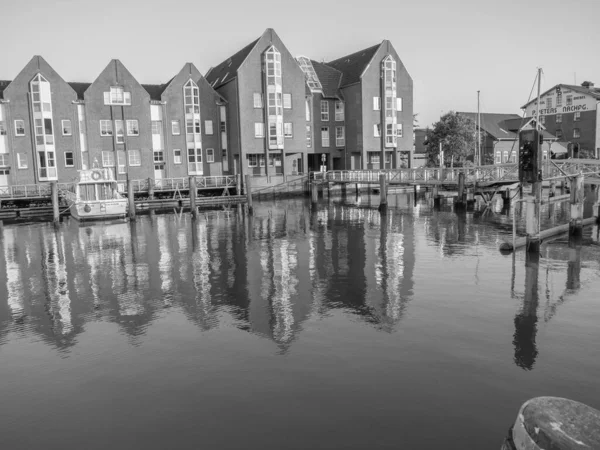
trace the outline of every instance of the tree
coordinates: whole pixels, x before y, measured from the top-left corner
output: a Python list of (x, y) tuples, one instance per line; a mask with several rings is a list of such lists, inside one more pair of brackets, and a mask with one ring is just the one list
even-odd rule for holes
[(427, 147), (426, 152), (429, 166), (440, 166), (439, 156), (440, 144), (441, 141), (444, 154), (444, 162), (450, 162), (453, 156), (454, 165), (461, 166), (465, 165), (469, 159), (472, 163), (474, 151), (476, 144), (476, 127), (474, 123), (465, 117), (457, 113), (450, 111), (442, 116), (439, 121), (433, 124), (433, 128), (427, 128), (426, 133), (426, 143)]

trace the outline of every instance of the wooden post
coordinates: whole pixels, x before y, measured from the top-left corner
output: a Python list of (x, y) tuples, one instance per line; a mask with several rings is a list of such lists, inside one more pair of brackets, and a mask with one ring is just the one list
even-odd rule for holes
[(434, 203), (434, 208), (439, 208), (440, 206), (440, 204), (441, 198), (439, 194), (439, 189), (438, 185), (434, 185), (432, 190)]
[(253, 214), (252, 196), (251, 189), (251, 179), (249, 174), (245, 175), (245, 189), (247, 200), (248, 208), (248, 212), (249, 214)]
[(511, 448), (537, 450), (546, 449), (591, 449), (600, 448), (600, 411), (581, 403), (569, 399), (554, 397), (537, 397), (524, 403), (518, 412), (516, 420), (507, 439), (510, 443), (505, 442), (504, 448)]
[(465, 173), (461, 171), (458, 175), (458, 193), (457, 206), (462, 207), (466, 206), (465, 205)]
[(510, 208), (511, 200), (511, 190), (506, 188), (502, 194), (503, 205), (503, 209), (508, 208)]
[(346, 183), (342, 183), (341, 186), (341, 192), (342, 198), (346, 198), (347, 194), (347, 185)]
[(239, 174), (236, 174), (236, 195), (241, 195), (241, 174), (237, 173)]
[(148, 198), (149, 200), (153, 200), (154, 198), (154, 181), (153, 179), (149, 177), (148, 180)]
[(356, 192), (356, 196), (357, 198), (360, 194), (359, 193), (359, 185), (357, 182), (355, 186)]
[(386, 212), (387, 208), (387, 183), (386, 174), (382, 172), (379, 176), (380, 192), (380, 203), (379, 208), (378, 208), (380, 212)]
[(128, 179), (127, 182), (127, 186), (128, 200), (129, 210), (128, 212), (130, 220), (134, 220), (136, 216), (135, 204), (134, 197), (133, 183), (132, 180)]
[(534, 182), (532, 185), (532, 195), (527, 198), (526, 223), (527, 245), (527, 251), (537, 253), (539, 253), (540, 247), (539, 224), (540, 214), (541, 187), (541, 182)]
[(56, 226), (58, 224), (60, 219), (59, 214), (59, 207), (58, 188), (58, 184), (56, 181), (52, 181), (54, 182), (51, 182), (51, 198), (53, 210), (53, 222)]
[(571, 210), (569, 232), (570, 235), (579, 236), (582, 234), (582, 229), (584, 193), (584, 178), (581, 173), (572, 179), (571, 188)]
[(196, 202), (197, 191), (196, 186), (196, 177), (194, 176), (190, 176), (189, 179), (189, 190), (190, 206), (193, 220), (197, 218), (198, 212)]
[(318, 188), (317, 184), (313, 182), (312, 184), (311, 182), (311, 201), (313, 205), (316, 205), (318, 202)]

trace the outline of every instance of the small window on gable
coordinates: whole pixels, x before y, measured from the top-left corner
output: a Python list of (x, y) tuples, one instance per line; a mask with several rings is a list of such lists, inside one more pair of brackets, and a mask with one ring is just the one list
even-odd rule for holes
[(181, 131), (180, 126), (180, 121), (178, 120), (172, 120), (172, 135), (180, 135)]
[(15, 125), (15, 135), (18, 136), (24, 136), (25, 134), (25, 129), (24, 120), (16, 120), (14, 121)]
[(214, 163), (214, 149), (210, 148), (208, 148), (206, 149), (207, 161), (209, 163)]
[(401, 112), (403, 107), (403, 103), (402, 98), (398, 97), (396, 100), (396, 108), (398, 112)]
[(292, 99), (291, 94), (287, 93), (288, 94), (284, 93), (283, 96), (283, 108), (286, 109), (291, 109), (292, 107)]
[(61, 121), (62, 131), (62, 135), (65, 136), (71, 136), (72, 134), (71, 120), (70, 120), (66, 119), (68, 120), (63, 120)]

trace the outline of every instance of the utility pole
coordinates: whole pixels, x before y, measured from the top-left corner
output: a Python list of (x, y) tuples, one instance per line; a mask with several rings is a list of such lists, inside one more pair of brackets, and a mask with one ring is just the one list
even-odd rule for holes
[(478, 89), (477, 94), (477, 165), (481, 166), (481, 158), (480, 137), (480, 92)]
[[(542, 183), (537, 172), (534, 176), (534, 182), (532, 182), (532, 201), (528, 202), (527, 207), (532, 209), (526, 213), (530, 223), (527, 235), (527, 251), (538, 253), (540, 246), (540, 209), (542, 193)], [(541, 134), (540, 125), (540, 102), (541, 80), (541, 73), (542, 69), (538, 67), (537, 82), (537, 105), (536, 128), (537, 132)], [(538, 145), (534, 147), (538, 149), (537, 154), (533, 155), (533, 158), (537, 158), (538, 163), (541, 159), (542, 146)], [(541, 171), (542, 166), (538, 164), (536, 167)], [(538, 135), (536, 133), (536, 138), (539, 139)]]

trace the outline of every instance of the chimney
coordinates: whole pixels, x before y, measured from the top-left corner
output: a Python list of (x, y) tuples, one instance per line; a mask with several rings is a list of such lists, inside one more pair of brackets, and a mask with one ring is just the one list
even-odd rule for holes
[(585, 81), (580, 85), (583, 87), (592, 90), (594, 86), (594, 83), (589, 81)]

